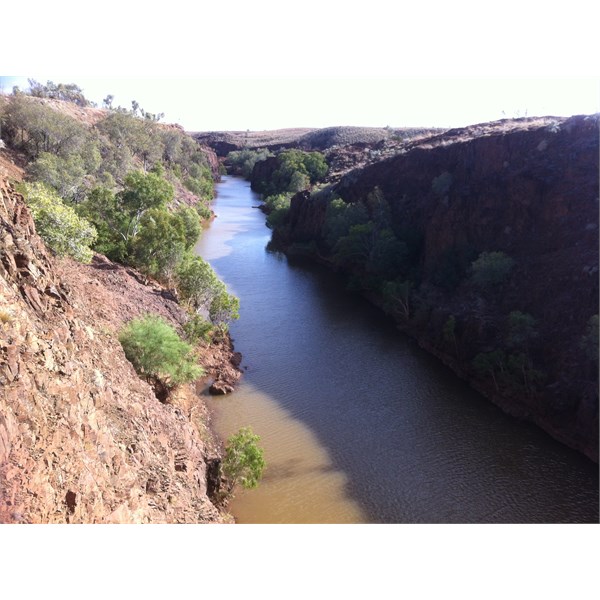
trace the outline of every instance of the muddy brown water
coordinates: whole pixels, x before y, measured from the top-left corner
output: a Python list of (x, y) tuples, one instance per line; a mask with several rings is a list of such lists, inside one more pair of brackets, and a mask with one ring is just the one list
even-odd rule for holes
[(392, 322), (360, 297), (347, 292), (333, 274), (316, 266), (289, 264), (284, 256), (266, 250), (270, 235), (263, 213), (255, 208), (261, 202), (242, 178), (224, 177), (212, 208), (218, 215), (197, 244), (197, 252), (207, 260), (241, 302), (240, 319), (230, 327), (236, 350), (243, 354), (244, 377), (235, 392), (229, 396), (207, 399), (214, 416), (214, 426), (223, 439), (248, 424), (260, 436), (268, 467), (258, 489), (239, 492), (229, 508), (239, 523), (475, 523), (598, 522), (598, 466), (531, 425), (514, 420), (473, 391), (444, 366), (395, 329)]

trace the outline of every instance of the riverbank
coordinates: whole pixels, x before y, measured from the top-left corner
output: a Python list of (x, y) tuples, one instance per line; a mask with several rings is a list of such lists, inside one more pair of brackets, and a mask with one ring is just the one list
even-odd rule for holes
[[(374, 306), (393, 319), (396, 327), (399, 331), (410, 336), (427, 352), (438, 359), (475, 390), (512, 417), (534, 424), (558, 441), (580, 452), (594, 463), (598, 464), (598, 448), (596, 440), (581, 436), (577, 432), (579, 425), (575, 424), (570, 429), (568, 422), (558, 422), (552, 415), (536, 412), (531, 406), (523, 403), (518, 396), (499, 393), (493, 380), (484, 380), (474, 377), (472, 366), (464, 362), (456, 352), (457, 341), (450, 345), (454, 352), (448, 350), (449, 343), (443, 344), (439, 335), (432, 335), (422, 328), (422, 323), (413, 323), (407, 320), (404, 313), (390, 309), (389, 302), (380, 294), (372, 290), (353, 289), (354, 293), (359, 293)], [(316, 245), (296, 244), (287, 245), (280, 240), (270, 243), (271, 250), (282, 252), (290, 261), (305, 262), (313, 262), (337, 274), (348, 283), (348, 274), (343, 271), (328, 257), (320, 254)], [(267, 214), (270, 212), (259, 206), (263, 213)], [(586, 430), (589, 424), (585, 423)]]
[[(206, 407), (201, 404), (194, 388), (182, 385), (165, 404), (157, 399), (151, 386), (141, 379), (126, 358), (118, 340), (118, 333), (126, 321), (149, 312), (158, 314), (177, 328), (186, 320), (185, 312), (166, 289), (147, 281), (134, 270), (112, 262), (97, 254), (89, 266), (52, 256), (36, 233), (30, 211), (8, 181), (0, 179), (0, 306), (0, 415), (0, 523), (219, 523), (231, 520), (212, 503), (214, 462), (219, 459), (219, 446), (210, 430)], [(227, 344), (215, 353), (226, 363), (231, 353)]]
[[(445, 363), (473, 387), (509, 413), (540, 426), (551, 435), (598, 463), (598, 235), (597, 118), (592, 115), (567, 118), (550, 117), (496, 122), (451, 131), (410, 145), (400, 154), (354, 170), (318, 192), (302, 191), (291, 197), (288, 210), (279, 215), (273, 235), (275, 246), (292, 256), (315, 259), (346, 274), (353, 290), (360, 291), (395, 319), (399, 327), (417, 339), (422, 347)], [(264, 163), (257, 163), (254, 171), (264, 179), (269, 174)]]
[[(558, 425), (543, 414), (536, 413), (526, 406), (516, 397), (498, 393), (493, 381), (486, 381), (473, 377), (472, 369), (467, 368), (459, 356), (450, 352), (440, 341), (439, 336), (431, 336), (418, 325), (407, 321), (404, 314), (391, 310), (389, 304), (382, 295), (374, 291), (354, 290), (354, 293), (358, 293), (374, 306), (392, 319), (398, 331), (409, 336), (416, 341), (419, 346), (437, 359), (472, 388), (512, 417), (521, 421), (534, 424), (556, 440), (580, 452), (594, 463), (598, 464), (597, 446), (588, 440), (580, 438), (567, 429), (568, 423)], [(348, 284), (348, 274), (341, 271), (330, 258), (319, 254), (315, 246), (287, 246), (283, 244), (271, 243), (270, 249), (284, 253), (291, 262), (313, 262), (339, 275), (341, 280)], [(267, 215), (268, 211), (263, 210)]]
[(481, 397), (409, 337), (397, 332), (391, 319), (358, 294), (347, 294), (340, 277), (311, 262), (298, 263), (266, 248), (271, 236), (262, 213), (254, 207), (260, 202), (245, 180), (228, 176), (218, 185), (214, 208), (218, 215), (195, 248), (240, 300), (240, 318), (229, 327), (237, 350), (243, 354), (244, 376), (232, 395), (205, 399), (214, 415), (213, 426), (223, 440), (247, 425), (260, 437), (268, 467), (258, 488), (240, 492), (228, 507), (239, 523), (472, 523), (597, 522), (598, 481), (596, 464), (551, 438), (537, 427), (512, 418)]

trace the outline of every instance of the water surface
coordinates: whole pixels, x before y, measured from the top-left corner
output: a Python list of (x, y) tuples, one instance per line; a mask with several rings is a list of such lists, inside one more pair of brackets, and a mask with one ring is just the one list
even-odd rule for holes
[(224, 176), (213, 208), (218, 216), (204, 233), (196, 249), (241, 300), (240, 319), (230, 327), (236, 350), (243, 354), (242, 366), (247, 368), (238, 389), (230, 396), (209, 399), (217, 431), (224, 439), (247, 424), (261, 436), (268, 466), (260, 487), (239, 493), (230, 508), (239, 523), (455, 523), (598, 522), (598, 466), (550, 438), (536, 427), (514, 420), (469, 388), (443, 365), (394, 328), (393, 323), (359, 296), (347, 293), (333, 274), (317, 266), (290, 265), (284, 256), (265, 250), (271, 235), (257, 206), (261, 202), (244, 180)]

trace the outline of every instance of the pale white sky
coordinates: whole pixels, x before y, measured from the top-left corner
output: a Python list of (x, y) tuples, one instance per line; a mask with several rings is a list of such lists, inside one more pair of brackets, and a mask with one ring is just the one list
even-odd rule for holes
[[(69, 76), (32, 76), (39, 81), (74, 82), (84, 89), (86, 96), (99, 103), (109, 93), (115, 96), (114, 105), (121, 104), (129, 109), (134, 98), (149, 112), (166, 112), (165, 121), (179, 123), (191, 131), (214, 130), (259, 130), (289, 127), (323, 127), (335, 125), (379, 126), (429, 126), (454, 127), (515, 116), (591, 114), (600, 111), (600, 88), (597, 80), (581, 78), (384, 78), (246, 78), (234, 77), (208, 78), (101, 78)], [(0, 84), (9, 93), (15, 80), (3, 77)], [(26, 88), (26, 77), (16, 81)]]
[[(515, 116), (591, 114), (600, 111), (600, 65), (597, 60), (597, 18), (589, 0), (571, 0), (563, 7), (550, 9), (526, 0), (503, 0), (502, 4), (468, 0), (422, 0), (402, 3), (385, 0), (305, 0), (297, 4), (265, 0), (192, 3), (176, 0), (151, 6), (134, 1), (106, 0), (92, 10), (79, 28), (74, 20), (85, 13), (75, 0), (58, 0), (36, 6), (33, 20), (30, 5), (12, 3), (2, 9), (6, 23), (26, 23), (26, 27), (4, 27), (0, 73), (34, 77), (38, 79), (78, 83), (89, 97), (99, 102), (109, 93), (116, 97), (116, 103), (129, 107), (134, 98), (149, 112), (165, 112), (167, 121), (180, 123), (188, 130), (258, 130), (288, 127), (322, 127), (334, 125), (383, 126), (457, 126)], [(71, 20), (56, 18), (65, 11)]]

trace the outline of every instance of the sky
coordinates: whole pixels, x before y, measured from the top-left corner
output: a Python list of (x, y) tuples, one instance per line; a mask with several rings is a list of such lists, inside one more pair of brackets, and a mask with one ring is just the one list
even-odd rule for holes
[(511, 78), (473, 77), (329, 77), (311, 78), (222, 76), (209, 78), (189, 77), (90, 77), (71, 75), (29, 75), (18, 77), (0, 77), (0, 89), (9, 94), (15, 84), (26, 90), (28, 77), (44, 82), (49, 81), (79, 84), (87, 97), (100, 105), (109, 93), (115, 97), (113, 104), (130, 108), (134, 99), (146, 110), (154, 113), (165, 112), (164, 121), (179, 123), (188, 131), (245, 130), (257, 131), (291, 127), (324, 127), (338, 125), (385, 127), (425, 126), (430, 127), (456, 127), (510, 117), (529, 116), (567, 116), (600, 112), (600, 87), (598, 79), (577, 77), (550, 78), (530, 77)]
[[(472, 0), (423, 0), (396, 4), (387, 0), (305, 0), (297, 5), (267, 0), (192, 3), (174, 0), (142, 10), (140, 1), (105, 0), (86, 17), (75, 0), (57, 0), (37, 6), (34, 20), (29, 5), (12, 3), (2, 9), (5, 22), (27, 22), (26, 36), (21, 28), (3, 29), (3, 51), (0, 60), (0, 74), (78, 84), (88, 97), (100, 103), (107, 94), (115, 95), (115, 103), (129, 108), (134, 99), (148, 112), (165, 114), (165, 121), (179, 123), (189, 131), (231, 130), (252, 131), (292, 127), (325, 127), (334, 125), (456, 127), (514, 116), (593, 114), (600, 111), (600, 78), (597, 43), (597, 21), (588, 0), (571, 0), (563, 8), (541, 10), (539, 3), (522, 0), (483, 3)], [(0, 86), (10, 93), (12, 81), (2, 78)], [(58, 19), (62, 9), (71, 19)], [(76, 18), (85, 19), (78, 28)]]

